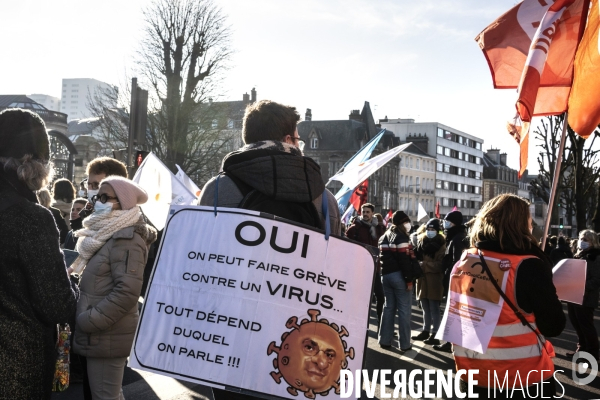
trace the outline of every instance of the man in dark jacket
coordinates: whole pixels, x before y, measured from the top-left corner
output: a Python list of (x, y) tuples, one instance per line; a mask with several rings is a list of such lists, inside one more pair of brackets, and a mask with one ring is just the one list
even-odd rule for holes
[[(361, 216), (357, 217), (351, 226), (347, 229), (346, 236), (361, 243), (372, 246), (377, 247), (379, 239), (385, 232), (385, 226), (379, 224), (377, 218), (374, 218), (374, 204), (366, 203), (361, 206)], [(374, 292), (377, 304), (377, 314), (378, 318), (377, 323), (378, 329), (381, 323), (381, 318), (385, 301), (385, 297), (381, 278), (381, 274), (378, 268), (374, 284)]]
[[(326, 217), (322, 211), (323, 202), (327, 202), (331, 233), (337, 235), (341, 232), (339, 209), (334, 196), (327, 190), (321, 176), (320, 167), (311, 159), (302, 154), (303, 141), (299, 138), (296, 126), (300, 117), (295, 108), (283, 105), (267, 100), (262, 100), (248, 106), (245, 112), (242, 134), (245, 146), (225, 156), (222, 166), (223, 174), (208, 181), (202, 190), (197, 204), (205, 206), (217, 205), (223, 207), (240, 207), (245, 197), (244, 192), (255, 191), (275, 203), (303, 203), (313, 207), (321, 226), (324, 226)], [(236, 399), (253, 399), (257, 397), (213, 388), (213, 392), (215, 400)]]
[(562, 236), (560, 236), (557, 241), (557, 245), (550, 253), (550, 257), (554, 266), (556, 266), (561, 260), (569, 258), (573, 258), (573, 253), (567, 244), (565, 238)]
[[(444, 277), (443, 281), (444, 289), (444, 294), (447, 296), (450, 276), (453, 266), (459, 261), (462, 253), (467, 247), (467, 240), (466, 242), (467, 232), (466, 228), (463, 224), (463, 214), (459, 211), (452, 211), (446, 215), (444, 221), (444, 232), (446, 236), (446, 250), (445, 255), (442, 261), (442, 265), (444, 272)], [(440, 345), (434, 345), (433, 348), (438, 351), (451, 352), (451, 343), (447, 342)]]
[(34, 191), (45, 187), (53, 169), (49, 161), (49, 142), (43, 121), (38, 115), (26, 110), (8, 109), (0, 113), (0, 208), (0, 225), (2, 229), (0, 236), (0, 366), (0, 399), (50, 399), (56, 358), (54, 336), (57, 324), (66, 322), (74, 314), (79, 293), (76, 283), (70, 281), (59, 245), (59, 234), (52, 215), (48, 209), (38, 205)]

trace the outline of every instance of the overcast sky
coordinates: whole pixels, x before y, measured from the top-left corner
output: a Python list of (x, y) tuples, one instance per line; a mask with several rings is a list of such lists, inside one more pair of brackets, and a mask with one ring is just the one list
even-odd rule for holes
[[(221, 92), (224, 99), (241, 100), (243, 94), (256, 87), (259, 99), (270, 99), (296, 106), (303, 116), (307, 107), (312, 109), (313, 120), (346, 119), (351, 109), (362, 109), (364, 102), (369, 100), (375, 118), (412, 118), (419, 122), (439, 122), (484, 139), (484, 149), (495, 147), (507, 152), (509, 165), (518, 168), (518, 145), (505, 131), (505, 124), (514, 114), (515, 90), (494, 90), (486, 61), (474, 38), (489, 23), (516, 4), (516, 0), (418, 0), (343, 0), (221, 0), (216, 2), (228, 17), (233, 32), (232, 43), (235, 52)], [(4, 38), (0, 85), (0, 94), (47, 94), (60, 97), (62, 78), (92, 78), (118, 85), (134, 70), (133, 58), (140, 39), (142, 26), (141, 10), (148, 0), (104, 0), (100, 2), (65, 0), (22, 0), (4, 4), (0, 17), (0, 29)], [(530, 151), (530, 170), (537, 170), (536, 154), (540, 151), (532, 145)]]

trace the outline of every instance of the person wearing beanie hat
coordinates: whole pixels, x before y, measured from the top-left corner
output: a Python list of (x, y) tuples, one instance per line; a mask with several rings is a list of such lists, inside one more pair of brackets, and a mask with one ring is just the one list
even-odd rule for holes
[[(444, 217), (444, 232), (446, 236), (446, 249), (444, 257), (442, 261), (442, 267), (444, 271), (443, 287), (444, 289), (444, 297), (447, 296), (449, 285), (450, 276), (453, 266), (459, 261), (463, 251), (469, 247), (467, 237), (467, 230), (463, 223), (463, 214), (459, 211), (451, 211)], [(452, 352), (451, 342), (445, 342), (447, 343), (432, 346), (436, 350), (446, 352)]]
[(426, 229), (418, 238), (416, 252), (417, 259), (421, 261), (421, 266), (423, 270), (423, 276), (417, 279), (416, 286), (416, 299), (420, 302), (423, 315), (423, 327), (420, 334), (412, 337), (415, 340), (422, 340), (425, 344), (436, 345), (440, 344), (439, 340), (434, 338), (441, 322), (439, 306), (443, 296), (443, 272), (442, 261), (446, 249), (445, 238), (440, 232), (440, 225), (439, 220), (434, 218), (429, 220), (426, 225)]
[(392, 216), (392, 222), (379, 241), (382, 281), (385, 298), (385, 303), (379, 329), (378, 338), (379, 346), (386, 349), (391, 347), (394, 329), (396, 309), (398, 310), (399, 324), (399, 341), (401, 351), (407, 351), (411, 349), (410, 335), (411, 331), (410, 324), (412, 296), (412, 288), (414, 280), (414, 274), (413, 265), (419, 268), (416, 261), (408, 235), (411, 228), (410, 218), (403, 211), (396, 211)]
[(93, 398), (119, 398), (125, 364), (130, 351), (139, 317), (137, 303), (141, 292), (144, 270), (148, 256), (149, 247), (156, 239), (156, 230), (145, 223), (138, 205), (147, 202), (147, 193), (137, 184), (123, 177), (111, 176), (102, 180), (98, 193), (91, 198), (95, 211), (83, 221), (83, 228), (73, 234), (79, 238), (76, 246), (79, 256), (72, 266), (74, 272), (81, 272), (81, 298), (77, 306), (74, 347), (74, 352), (85, 357), (84, 382), (88, 382)]
[(18, 109), (8, 109), (0, 112), (0, 227), (0, 282), (6, 283), (0, 287), (0, 334), (7, 339), (0, 348), (0, 361), (7, 367), (0, 369), (0, 398), (31, 399), (50, 398), (56, 358), (54, 336), (57, 324), (67, 322), (75, 312), (79, 291), (76, 278), (70, 281), (59, 245), (59, 235), (55, 221), (50, 211), (38, 204), (34, 191), (45, 187), (53, 172), (49, 159), (48, 138), (43, 121), (34, 112)]

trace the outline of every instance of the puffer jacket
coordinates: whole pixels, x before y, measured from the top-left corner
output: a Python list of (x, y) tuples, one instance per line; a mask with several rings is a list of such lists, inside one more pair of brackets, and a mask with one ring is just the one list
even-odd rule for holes
[(432, 239), (427, 238), (424, 232), (419, 238), (416, 251), (417, 259), (422, 261), (421, 266), (424, 275), (416, 281), (416, 299), (419, 300), (423, 298), (433, 300), (442, 300), (444, 290), (443, 285), (443, 278), (444, 274), (442, 261), (446, 251), (445, 239), (443, 235), (439, 234)]
[(81, 297), (77, 307), (77, 313), (74, 349), (76, 353), (87, 357), (110, 358), (125, 357), (129, 355), (139, 317), (137, 305), (142, 286), (144, 269), (148, 256), (149, 245), (156, 239), (156, 231), (141, 220), (137, 224), (117, 231), (88, 262), (81, 279)]

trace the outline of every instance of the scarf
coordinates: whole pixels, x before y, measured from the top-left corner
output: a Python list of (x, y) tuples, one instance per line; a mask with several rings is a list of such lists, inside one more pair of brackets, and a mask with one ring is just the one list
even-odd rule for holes
[(370, 227), (370, 233), (372, 238), (377, 240), (378, 239), (379, 239), (377, 235), (376, 228), (378, 224), (378, 221), (376, 217), (373, 217), (370, 222), (367, 222), (363, 220), (362, 216), (360, 216), (357, 218), (359, 222)]
[(299, 148), (293, 145), (284, 142), (271, 140), (261, 141), (248, 144), (242, 147), (239, 151), (245, 151), (262, 149), (275, 150), (299, 156), (303, 155)]
[(137, 224), (141, 217), (140, 208), (137, 206), (127, 210), (113, 210), (106, 214), (98, 214), (94, 213), (83, 220), (83, 229), (74, 232), (74, 236), (81, 238), (77, 243), (76, 250), (79, 254), (78, 258), (71, 265), (73, 272), (81, 274), (88, 262), (104, 245), (117, 231)]

